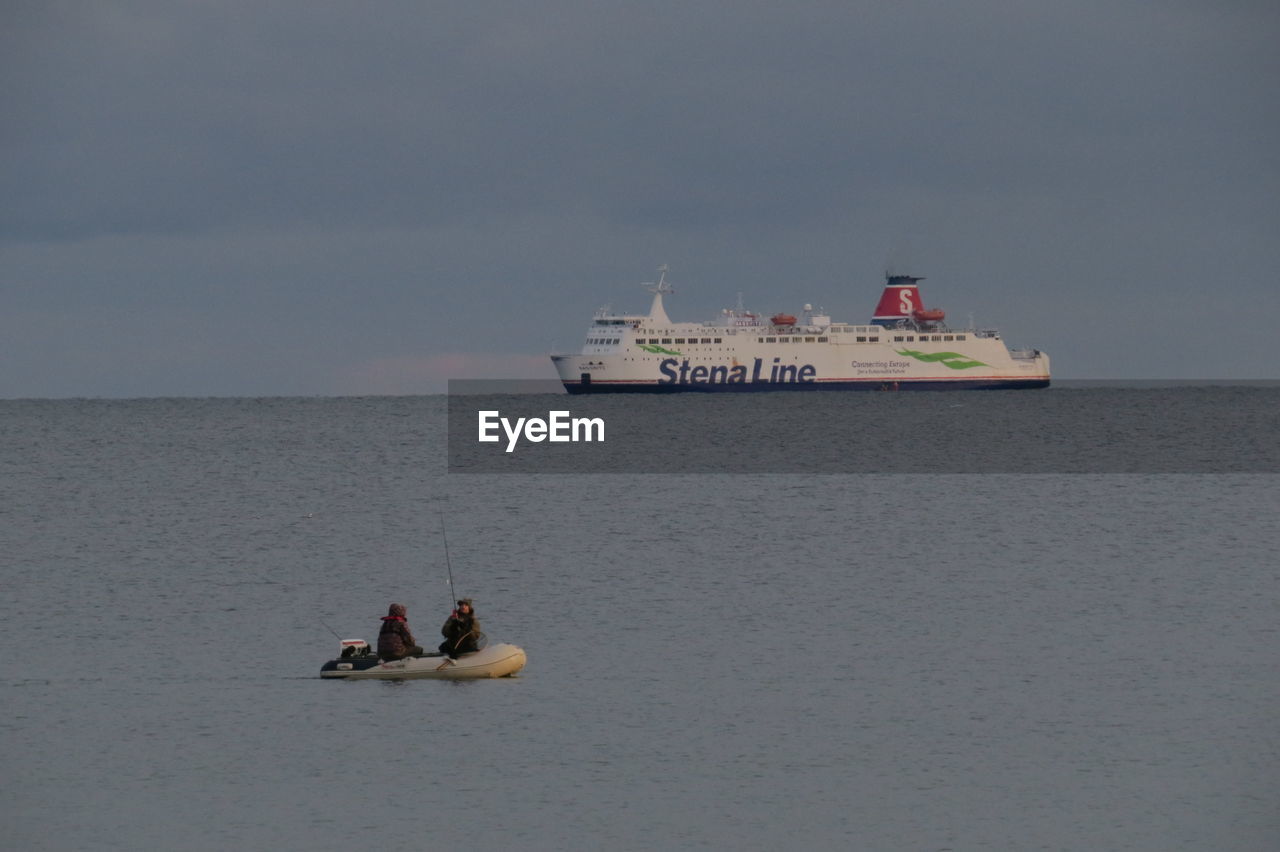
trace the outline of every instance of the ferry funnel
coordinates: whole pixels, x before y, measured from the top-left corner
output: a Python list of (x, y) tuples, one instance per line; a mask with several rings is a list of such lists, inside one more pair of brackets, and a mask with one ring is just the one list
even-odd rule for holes
[(886, 326), (896, 324), (904, 320), (910, 320), (916, 312), (924, 312), (924, 304), (919, 292), (918, 282), (924, 278), (902, 275), (887, 275), (886, 284), (871, 321), (874, 324)]

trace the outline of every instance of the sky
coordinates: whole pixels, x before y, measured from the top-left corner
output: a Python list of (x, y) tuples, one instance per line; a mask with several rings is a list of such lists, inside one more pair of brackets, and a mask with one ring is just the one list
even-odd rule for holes
[(868, 321), (888, 271), (924, 276), (924, 299), (959, 325), (999, 326), (1008, 342), (1047, 350), (1057, 379), (1280, 378), (1275, 331), (1280, 295), (1280, 6), (1261, 0), (1179, 0), (719, 2), (425, 2), (368, 1), (66, 2), (10, 0), (0, 11), (0, 398), (417, 394), (443, 392), (447, 378), (554, 377), (547, 353), (577, 350), (595, 308), (644, 312), (658, 265), (670, 265), (672, 319), (705, 320), (739, 301), (766, 315), (814, 303), (841, 321)]

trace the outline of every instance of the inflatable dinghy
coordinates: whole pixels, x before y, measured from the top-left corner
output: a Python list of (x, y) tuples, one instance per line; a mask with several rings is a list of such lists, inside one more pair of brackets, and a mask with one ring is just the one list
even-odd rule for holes
[(363, 639), (342, 640), (340, 656), (325, 663), (320, 672), (321, 678), (368, 679), (414, 679), (425, 678), (448, 679), (471, 679), (509, 677), (522, 669), (526, 662), (525, 652), (518, 646), (507, 644), (489, 645), (476, 652), (462, 655), (452, 662), (439, 652), (392, 661), (383, 662)]

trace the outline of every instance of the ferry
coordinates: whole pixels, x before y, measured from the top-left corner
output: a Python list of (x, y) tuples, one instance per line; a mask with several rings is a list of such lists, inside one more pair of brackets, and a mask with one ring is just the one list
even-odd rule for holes
[(607, 307), (596, 312), (579, 353), (550, 355), (566, 391), (572, 394), (631, 392), (661, 393), (826, 390), (873, 390), (877, 391), (1042, 388), (1050, 386), (1049, 355), (1037, 349), (1007, 347), (996, 329), (953, 329), (945, 322), (945, 311), (925, 308), (917, 277), (889, 274), (872, 319), (865, 324), (835, 323), (823, 311), (806, 304), (800, 316), (778, 313), (767, 319), (743, 308), (725, 309), (717, 319), (704, 322), (672, 322), (664, 307), (664, 296), (674, 293), (663, 265), (656, 284), (645, 285), (654, 295), (648, 315), (613, 314)]

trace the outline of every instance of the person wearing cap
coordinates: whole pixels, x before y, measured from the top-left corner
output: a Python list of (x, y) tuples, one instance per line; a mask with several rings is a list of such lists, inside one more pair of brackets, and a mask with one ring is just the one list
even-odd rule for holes
[(406, 657), (423, 655), (424, 651), (416, 642), (407, 624), (407, 609), (403, 604), (393, 603), (389, 606), (388, 615), (383, 617), (378, 639), (377, 654), (384, 661), (400, 660)]
[(470, 597), (457, 600), (457, 607), (451, 614), (442, 627), (441, 632), (446, 640), (439, 645), (439, 650), (451, 660), (462, 654), (479, 651), (478, 642), (480, 634), (480, 626), (472, 606)]

